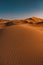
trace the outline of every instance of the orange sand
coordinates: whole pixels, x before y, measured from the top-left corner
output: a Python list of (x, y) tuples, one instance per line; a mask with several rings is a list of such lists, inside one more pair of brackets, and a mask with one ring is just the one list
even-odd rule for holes
[(7, 27), (2, 27), (4, 28), (0, 29), (0, 65), (43, 65), (43, 30), (39, 29), (41, 28), (36, 27), (26, 24), (21, 24), (19, 25), (15, 25)]

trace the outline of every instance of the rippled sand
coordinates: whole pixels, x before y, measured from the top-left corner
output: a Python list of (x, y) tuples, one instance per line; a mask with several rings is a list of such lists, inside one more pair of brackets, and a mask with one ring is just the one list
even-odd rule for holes
[(15, 25), (3, 27), (4, 28), (0, 29), (0, 65), (43, 65), (43, 30), (42, 29), (43, 27), (41, 28), (42, 27), (38, 28), (40, 27), (35, 27), (28, 24), (22, 24), (18, 25)]

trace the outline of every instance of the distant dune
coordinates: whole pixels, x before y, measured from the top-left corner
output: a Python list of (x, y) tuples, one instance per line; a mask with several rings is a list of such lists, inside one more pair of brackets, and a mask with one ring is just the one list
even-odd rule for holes
[(43, 19), (35, 17), (30, 17), (32, 18), (28, 18), (23, 20), (8, 20), (0, 19), (0, 24), (3, 23), (1, 24), (9, 22), (13, 22), (13, 24), (19, 24), (24, 23), (35, 24), (43, 24)]
[[(11, 20), (2, 22), (1, 20), (0, 25), (0, 65), (43, 65), (43, 27), (40, 25), (43, 25), (43, 23), (41, 24), (39, 25), (41, 26), (37, 26), (40, 24), (34, 23), (29, 23), (27, 20), (27, 19), (25, 20), (18, 20), (14, 21), (16, 20)], [(42, 22), (42, 18), (41, 21), (39, 22)], [(31, 19), (32, 20), (32, 18), (29, 19), (30, 20)], [(37, 21), (32, 21), (34, 22), (35, 22)]]

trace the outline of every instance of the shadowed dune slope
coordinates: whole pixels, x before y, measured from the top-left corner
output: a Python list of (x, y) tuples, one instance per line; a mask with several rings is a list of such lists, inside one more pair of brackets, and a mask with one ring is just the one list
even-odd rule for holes
[(0, 65), (43, 65), (43, 31), (39, 30), (38, 29), (33, 27), (29, 25), (18, 25), (14, 26), (10, 26), (0, 30)]

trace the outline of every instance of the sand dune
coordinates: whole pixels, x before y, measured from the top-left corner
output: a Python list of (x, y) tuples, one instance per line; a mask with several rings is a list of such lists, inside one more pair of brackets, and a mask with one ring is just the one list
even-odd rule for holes
[(17, 25), (7, 26), (1, 29), (0, 30), (0, 65), (43, 65), (43, 30), (39, 29), (41, 28), (36, 27), (26, 24), (19, 24), (21, 25)]
[(36, 16), (33, 16), (30, 18), (25, 19), (29, 21), (39, 22), (43, 21), (43, 19), (35, 17)]

